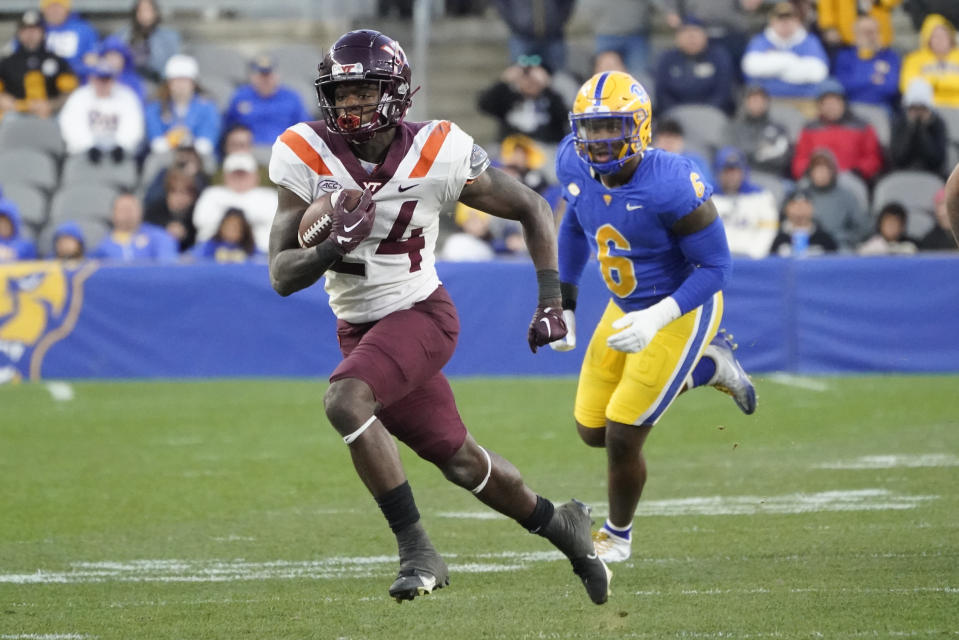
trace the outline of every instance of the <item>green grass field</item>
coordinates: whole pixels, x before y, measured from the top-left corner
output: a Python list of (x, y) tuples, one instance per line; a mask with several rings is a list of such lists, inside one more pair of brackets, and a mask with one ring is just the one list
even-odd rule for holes
[[(702, 389), (678, 399), (646, 444), (651, 475), (635, 522), (633, 559), (613, 567), (613, 594), (605, 607), (592, 605), (566, 563), (545, 541), (490, 513), (467, 492), (448, 484), (434, 467), (403, 451), (424, 523), (450, 564), (452, 585), (433, 595), (398, 605), (385, 593), (396, 571), (395, 544), (384, 520), (352, 470), (346, 448), (327, 423), (320, 408), (324, 384), (305, 381), (252, 381), (40, 384), (0, 387), (0, 640), (177, 639), (269, 639), (868, 638), (954, 638), (959, 636), (959, 424), (956, 399), (959, 376), (885, 377), (759, 379), (760, 409), (752, 419), (739, 414), (729, 397)], [(533, 488), (558, 502), (575, 496), (593, 505), (597, 524), (606, 515), (605, 454), (580, 444), (570, 423), (573, 379), (455, 380), (461, 411), (477, 440), (515, 462)]]

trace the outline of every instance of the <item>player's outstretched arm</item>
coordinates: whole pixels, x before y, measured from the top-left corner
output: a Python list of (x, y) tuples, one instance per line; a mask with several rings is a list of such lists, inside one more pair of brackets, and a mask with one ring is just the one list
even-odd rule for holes
[(946, 182), (945, 191), (945, 198), (946, 208), (952, 231), (954, 238), (959, 246), (959, 164), (957, 164)]
[(309, 204), (291, 191), (283, 187), (278, 187), (278, 208), (272, 224), (269, 245), (269, 268), (272, 287), (282, 296), (286, 296), (314, 284), (333, 263), (341, 257), (334, 249), (330, 243), (325, 242), (311, 248), (304, 249), (299, 247), (297, 233), (300, 221)]
[(528, 187), (500, 170), (491, 167), (463, 188), (459, 200), (468, 206), (498, 217), (518, 221), (522, 224), (527, 247), (536, 269), (539, 288), (539, 302), (528, 331), (528, 343), (534, 354), (538, 348), (565, 337), (567, 330), (563, 317), (558, 272), (556, 229), (551, 209), (544, 199)]

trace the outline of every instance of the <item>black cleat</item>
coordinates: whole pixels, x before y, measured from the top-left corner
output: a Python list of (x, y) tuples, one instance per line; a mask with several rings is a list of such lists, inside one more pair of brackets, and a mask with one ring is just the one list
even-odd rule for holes
[(424, 595), (432, 593), (434, 589), (439, 589), (449, 585), (449, 579), (445, 563), (437, 555), (437, 560), (442, 567), (442, 571), (437, 570), (438, 575), (428, 570), (412, 568), (400, 570), (397, 578), (389, 589), (389, 594), (399, 603), (405, 600), (412, 600), (419, 595)]
[(398, 536), (400, 567), (397, 577), (389, 589), (389, 593), (399, 604), (404, 600), (411, 600), (420, 595), (430, 594), (435, 590), (449, 585), (449, 574), (447, 565), (435, 549), (421, 526), (417, 523)]
[(598, 556), (594, 547), (591, 530), (590, 507), (579, 501), (574, 499), (555, 508), (554, 516), (546, 526), (543, 535), (570, 559), (574, 572), (581, 580), (592, 602), (596, 604), (603, 604), (607, 601), (610, 591), (609, 587), (612, 573)]

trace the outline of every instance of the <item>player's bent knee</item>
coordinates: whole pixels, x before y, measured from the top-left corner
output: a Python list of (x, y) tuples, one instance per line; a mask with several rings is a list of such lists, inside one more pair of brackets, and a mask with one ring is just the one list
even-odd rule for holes
[(372, 416), (376, 408), (370, 388), (363, 381), (352, 379), (334, 381), (327, 390), (324, 396), (324, 407), (328, 419), (335, 429), (343, 435), (351, 433), (358, 427)]
[(491, 472), (491, 461), (484, 449), (474, 442), (467, 441), (448, 461), (438, 465), (446, 478), (451, 482), (461, 487), (472, 490), (487, 480)]
[(594, 447), (601, 448), (606, 446), (605, 427), (595, 428), (585, 426), (578, 422), (577, 423), (577, 430), (582, 441), (589, 446)]

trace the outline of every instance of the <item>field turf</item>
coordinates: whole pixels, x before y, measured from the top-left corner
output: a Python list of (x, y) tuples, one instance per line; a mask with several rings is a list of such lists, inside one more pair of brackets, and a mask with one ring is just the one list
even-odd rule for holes
[[(338, 639), (847, 638), (959, 638), (959, 376), (867, 376), (843, 378), (759, 378), (760, 409), (752, 418), (741, 415), (729, 398), (708, 388), (679, 397), (646, 443), (650, 477), (635, 523), (633, 559), (613, 566), (613, 596), (600, 608), (590, 603), (568, 564), (544, 540), (489, 512), (467, 492), (447, 483), (433, 466), (402, 450), (425, 526), (451, 566), (451, 587), (400, 605), (386, 595), (396, 569), (395, 543), (381, 515), (352, 470), (346, 447), (322, 417), (323, 383), (300, 380), (27, 384), (0, 388), (0, 640), (186, 639)], [(576, 381), (565, 379), (464, 379), (453, 381), (462, 412), (478, 441), (515, 462), (534, 489), (558, 502), (574, 496), (593, 505), (597, 525), (606, 514), (605, 453), (579, 443), (569, 417)]]

